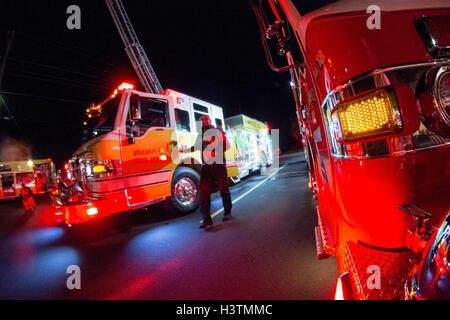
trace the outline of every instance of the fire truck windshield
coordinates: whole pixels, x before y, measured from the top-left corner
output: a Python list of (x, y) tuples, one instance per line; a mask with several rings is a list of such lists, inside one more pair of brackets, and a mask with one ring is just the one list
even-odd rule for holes
[(92, 138), (105, 134), (113, 130), (121, 98), (121, 94), (119, 94), (113, 98), (112, 98), (102, 105), (88, 109), (86, 122), (84, 124), (87, 130), (85, 130), (85, 140)]
[(292, 1), (301, 15), (304, 15), (321, 8), (332, 3), (337, 2), (337, 0), (313, 0), (315, 1), (307, 0), (292, 0)]

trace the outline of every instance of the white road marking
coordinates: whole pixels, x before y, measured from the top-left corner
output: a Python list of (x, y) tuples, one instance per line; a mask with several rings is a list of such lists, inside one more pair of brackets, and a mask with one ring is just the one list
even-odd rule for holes
[[(231, 202), (234, 204), (236, 203), (249, 194), (255, 190), (268, 180), (274, 176), (285, 167), (286, 167), (287, 164), (286, 164), (280, 168), (263, 180), (246, 192)], [(218, 210), (211, 215), (211, 218), (213, 218), (220, 214), (220, 213), (224, 211), (224, 210), (223, 206), (222, 208)], [(200, 221), (201, 223), (204, 221)]]

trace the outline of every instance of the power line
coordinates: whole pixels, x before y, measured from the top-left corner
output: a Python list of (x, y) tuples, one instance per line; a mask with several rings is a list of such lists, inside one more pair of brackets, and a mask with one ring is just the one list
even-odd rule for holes
[(30, 94), (14, 92), (2, 91), (0, 91), (0, 96), (1, 94), (10, 95), (23, 96), (37, 98), (39, 99), (52, 100), (64, 102), (67, 102), (79, 105), (89, 105), (90, 102), (84, 101), (74, 100), (59, 98), (42, 96)]
[(15, 72), (26, 74), (32, 75), (37, 77), (41, 77), (43, 79), (62, 80), (71, 83), (77, 84), (83, 86), (94, 87), (98, 89), (105, 90), (112, 89), (108, 87), (100, 85), (91, 85), (85, 82), (82, 82), (77, 80), (73, 80), (69, 78), (62, 77), (51, 75), (41, 73), (14, 68), (10, 68), (10, 70)]
[[(105, 80), (104, 78), (99, 77), (84, 73), (67, 69), (60, 68), (58, 67), (40, 63), (35, 62), (27, 60), (15, 58), (9, 58), (9, 60), (18, 62), (22, 62), (30, 65), (41, 66), (45, 68), (47, 68), (61, 71), (80, 75), (95, 79), (102, 81), (106, 83), (112, 83), (112, 81)], [(0, 58), (4, 58), (1, 55)]]
[(82, 51), (86, 52), (86, 50), (85, 49), (64, 43), (55, 41), (49, 41), (48, 39), (44, 39), (39, 37), (35, 35), (31, 35), (23, 32), (18, 32), (18, 34), (29, 38), (37, 42), (49, 44), (55, 47), (62, 48), (60, 49), (68, 50), (72, 53), (91, 58), (100, 61), (107, 64), (112, 67), (115, 65), (112, 58), (105, 55), (104, 54), (101, 58), (99, 55), (95, 56), (91, 54), (83, 53)]
[(23, 122), (29, 122), (43, 125), (44, 126), (48, 126), (46, 125), (51, 124), (53, 128), (55, 126), (59, 127), (63, 127), (68, 128), (66, 127), (78, 128), (81, 126), (79, 125), (67, 123), (62, 123), (58, 121), (46, 121), (33, 119), (21, 118), (14, 118), (18, 121)]
[[(99, 90), (88, 86), (66, 83), (59, 81), (49, 79), (37, 76), (29, 75), (23, 75), (15, 73), (9, 75), (23, 78), (35, 79), (44, 81), (60, 85), (65, 85), (71, 87), (76, 87), (84, 89), (90, 89), (95, 91), (99, 91)], [(103, 89), (102, 92), (104, 93)]]
[(3, 58), (0, 70), (0, 89), (3, 77), (4, 71), (8, 57), (11, 46), (14, 39), (15, 31), (13, 30), (8, 32), (8, 36), (7, 45), (4, 57)]

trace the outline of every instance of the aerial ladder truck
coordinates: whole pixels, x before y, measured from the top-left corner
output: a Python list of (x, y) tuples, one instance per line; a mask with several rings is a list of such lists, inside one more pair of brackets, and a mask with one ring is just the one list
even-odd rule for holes
[[(92, 104), (86, 111), (86, 119), (83, 124), (87, 135), (87, 140), (75, 153), (65, 166), (66, 175), (69, 179), (68, 184), (77, 186), (77, 190), (72, 193), (66, 192), (64, 197), (55, 197), (55, 215), (68, 226), (94, 220), (118, 213), (136, 210), (164, 200), (169, 207), (183, 213), (189, 213), (199, 206), (199, 174), (201, 166), (200, 150), (189, 153), (179, 153), (178, 148), (194, 145), (198, 131), (196, 123), (204, 115), (209, 115), (213, 125), (221, 126), (225, 123), (221, 107), (169, 89), (163, 91), (161, 85), (145, 52), (139, 41), (123, 5), (120, 0), (106, 0), (106, 3), (125, 46), (125, 50), (146, 92), (137, 91), (132, 84), (124, 83), (117, 87), (108, 98), (98, 105)], [(226, 154), (228, 174), (230, 178), (239, 176), (235, 159), (235, 151), (232, 147)]]
[(163, 91), (162, 87), (150, 62), (145, 51), (139, 41), (121, 0), (105, 0), (111, 15), (123, 42), (125, 46), (125, 50), (146, 92), (157, 94)]

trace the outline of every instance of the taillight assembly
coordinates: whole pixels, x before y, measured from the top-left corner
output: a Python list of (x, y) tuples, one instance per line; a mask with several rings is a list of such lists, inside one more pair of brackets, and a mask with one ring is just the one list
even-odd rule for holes
[(403, 130), (403, 125), (397, 100), (394, 90), (390, 87), (386, 87), (345, 101), (337, 105), (331, 115), (333, 130), (335, 134), (335, 138), (340, 142), (351, 142), (357, 140), (362, 140), (399, 133)]

